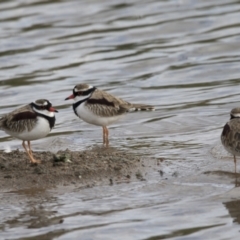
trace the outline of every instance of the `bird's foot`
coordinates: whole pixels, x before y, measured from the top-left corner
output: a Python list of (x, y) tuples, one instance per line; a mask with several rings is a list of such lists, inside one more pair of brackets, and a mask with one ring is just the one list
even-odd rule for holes
[(41, 160), (37, 160), (33, 158), (31, 158), (30, 161), (30, 163), (35, 164), (40, 164), (41, 162)]

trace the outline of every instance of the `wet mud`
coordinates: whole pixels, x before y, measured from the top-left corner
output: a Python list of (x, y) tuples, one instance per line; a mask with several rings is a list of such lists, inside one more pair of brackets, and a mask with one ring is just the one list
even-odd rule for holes
[(90, 187), (103, 184), (107, 184), (111, 185), (124, 182), (129, 182), (133, 179), (143, 181), (146, 173), (145, 168), (144, 159), (131, 153), (117, 150), (113, 148), (102, 148), (98, 147), (83, 151), (75, 151), (73, 152), (69, 150), (60, 151), (55, 154), (51, 152), (34, 152), (34, 156), (36, 159), (41, 160), (41, 164), (31, 164), (25, 152), (17, 150), (7, 153), (0, 150), (0, 191), (6, 189), (15, 190), (13, 189), (41, 188), (47, 188), (51, 187), (72, 185), (80, 187)]

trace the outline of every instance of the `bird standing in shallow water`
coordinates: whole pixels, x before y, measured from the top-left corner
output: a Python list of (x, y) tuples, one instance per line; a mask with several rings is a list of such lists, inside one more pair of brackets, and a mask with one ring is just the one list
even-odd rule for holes
[[(59, 112), (54, 109), (49, 101), (45, 99), (40, 99), (23, 107), (17, 109), (7, 114), (0, 119), (0, 129), (4, 131), (8, 134), (19, 139), (23, 140), (22, 145), (28, 155), (31, 163), (40, 163), (39, 160), (34, 159), (33, 154), (31, 148), (30, 141), (39, 139), (45, 137), (51, 130), (55, 124), (55, 116), (54, 112)], [(28, 150), (25, 142), (26, 140), (28, 144)]]
[(102, 126), (103, 130), (103, 143), (107, 146), (109, 145), (109, 141), (108, 137), (109, 133), (107, 126), (115, 122), (121, 118), (126, 112), (135, 111), (154, 110), (154, 107), (150, 105), (140, 104), (133, 104), (125, 101), (95, 87), (87, 84), (77, 84), (73, 89), (73, 94), (66, 98), (65, 100), (72, 99), (76, 99), (76, 103), (73, 104), (73, 109), (76, 115), (83, 120), (88, 123), (99, 126)]
[(230, 115), (230, 121), (227, 122), (224, 127), (221, 136), (221, 141), (224, 147), (229, 153), (233, 154), (235, 167), (235, 174), (237, 170), (236, 163), (236, 156), (240, 156), (240, 108), (235, 108), (231, 110)]

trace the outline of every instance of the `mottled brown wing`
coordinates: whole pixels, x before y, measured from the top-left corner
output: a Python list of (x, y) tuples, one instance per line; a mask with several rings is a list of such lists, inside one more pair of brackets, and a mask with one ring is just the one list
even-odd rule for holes
[(221, 138), (223, 145), (227, 146), (233, 150), (237, 152), (240, 152), (240, 119), (233, 119), (226, 123), (226, 124), (223, 129), (222, 133)]
[(28, 105), (21, 108), (15, 110), (4, 116), (0, 119), (0, 127), (1, 129), (15, 132), (21, 132), (25, 130), (31, 131), (33, 128), (37, 120), (37, 116), (35, 112), (34, 113), (29, 105)]
[(26, 112), (21, 112), (14, 115), (13, 116), (11, 121), (18, 121), (32, 119), (36, 119), (37, 115), (35, 112), (25, 111)]
[(91, 98), (98, 99), (104, 99), (103, 103), (104, 105), (104, 102), (109, 103), (110, 103), (115, 107), (119, 107), (123, 109), (126, 109), (126, 111), (131, 111), (129, 112), (136, 111), (151, 111), (155, 110), (154, 106), (150, 105), (142, 104), (135, 104), (127, 102), (120, 98), (114, 96), (104, 91), (97, 89), (93, 94)]
[[(88, 105), (89, 103), (89, 108), (96, 114), (102, 116), (111, 116), (120, 115), (126, 112), (137, 111), (149, 111), (154, 110), (154, 107), (150, 105), (140, 104), (132, 104), (120, 98), (118, 98), (104, 91), (97, 89), (93, 92), (93, 93), (91, 97), (87, 102)], [(100, 106), (101, 105), (101, 112), (100, 109), (96, 105)]]
[(132, 107), (130, 106), (132, 105), (128, 102), (127, 102), (120, 98), (116, 97), (111, 94), (101, 90), (97, 89), (93, 92), (93, 93), (91, 97), (91, 99), (103, 99), (108, 102), (113, 104), (115, 107), (120, 106), (120, 105), (125, 107), (126, 108)]
[(131, 106), (131, 104), (123, 100), (103, 91), (101, 91), (97, 89), (92, 95), (90, 99), (88, 99), (86, 103), (90, 110), (95, 114), (99, 116), (106, 117), (120, 115), (125, 113)]

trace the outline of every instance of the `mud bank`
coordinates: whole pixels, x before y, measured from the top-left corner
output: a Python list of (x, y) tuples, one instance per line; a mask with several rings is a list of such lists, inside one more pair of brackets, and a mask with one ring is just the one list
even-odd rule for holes
[(25, 152), (17, 150), (7, 153), (0, 151), (0, 191), (8, 189), (23, 189), (35, 187), (40, 188), (46, 188), (60, 186), (74, 185), (78, 187), (90, 187), (103, 184), (116, 184), (124, 182), (129, 182), (136, 179), (141, 181), (145, 180), (146, 171), (145, 164), (146, 160), (141, 159), (140, 157), (128, 152), (120, 151), (113, 148), (95, 148), (89, 150), (73, 152), (68, 150), (60, 151), (55, 154), (51, 152), (35, 152), (34, 157), (39, 160), (41, 160), (41, 164), (36, 165), (28, 163), (30, 162)]

